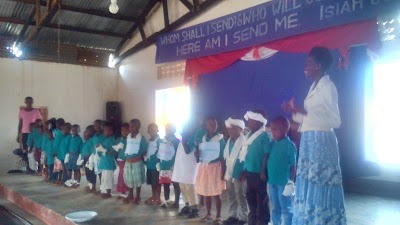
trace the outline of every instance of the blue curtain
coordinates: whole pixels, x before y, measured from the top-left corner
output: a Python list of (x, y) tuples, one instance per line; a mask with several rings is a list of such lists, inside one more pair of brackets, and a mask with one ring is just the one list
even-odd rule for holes
[[(283, 53), (279, 52), (268, 59), (248, 62), (244, 61), (239, 61), (222, 70), (201, 76), (196, 88), (192, 92), (192, 111), (206, 115), (216, 116), (221, 123), (230, 116), (243, 118), (244, 113), (249, 110), (260, 109), (265, 111), (269, 120), (279, 115), (292, 116), (284, 114), (280, 107), (281, 103), (295, 97), (298, 104), (302, 105), (311, 84), (304, 76), (304, 66), (307, 54)], [(341, 112), (342, 124), (336, 132), (338, 138), (341, 157), (342, 170), (344, 176), (361, 176), (377, 174), (376, 168), (365, 162), (363, 142), (364, 134), (363, 120), (364, 116), (363, 99), (364, 89), (363, 80), (368, 70), (368, 61), (365, 56), (365, 47), (351, 49), (349, 70), (338, 70), (336, 60), (329, 73), (338, 90), (339, 98), (339, 108)], [(334, 58), (339, 60), (339, 53), (333, 52)]]
[(275, 117), (283, 113), (280, 106), (283, 101), (295, 97), (300, 105), (307, 94), (311, 82), (306, 80), (304, 74), (305, 54), (278, 53), (270, 58), (258, 61), (239, 61), (228, 67), (222, 70), (201, 76), (196, 88), (192, 93), (193, 105), (193, 110), (204, 115), (211, 115), (215, 116), (222, 121), (230, 116), (242, 117), (247, 110), (261, 109), (265, 111), (268, 119)]

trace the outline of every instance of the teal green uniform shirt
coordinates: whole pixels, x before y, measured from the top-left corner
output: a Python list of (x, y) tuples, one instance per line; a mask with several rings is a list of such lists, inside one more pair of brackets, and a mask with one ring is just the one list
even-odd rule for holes
[(175, 153), (172, 159), (168, 161), (165, 161), (161, 160), (160, 163), (160, 170), (171, 170), (173, 168), (175, 161), (177, 149), (179, 145), (180, 141), (174, 136), (170, 137), (165, 137), (166, 141), (172, 143), (173, 147), (174, 145)]
[(61, 140), (63, 136), (61, 130), (60, 130), (56, 128), (53, 132), (54, 138), (54, 146), (56, 149), (57, 150), (58, 150)]
[(34, 141), (34, 133), (32, 132), (30, 133), (29, 133), (27, 141), (27, 144), (28, 148), (33, 147)]
[(124, 161), (126, 160), (125, 152), (126, 146), (126, 138), (122, 136), (117, 140), (116, 144), (122, 143), (124, 146), (122, 150), (121, 148), (118, 152), (117, 158)]
[(47, 164), (50, 165), (54, 165), (54, 154), (56, 153), (54, 143), (54, 139), (50, 140), (48, 138), (48, 141), (46, 143), (44, 148), (46, 152)]
[(187, 138), (187, 142), (189, 146), (189, 148), (191, 152), (195, 150), (196, 146), (196, 143), (199, 144), (202, 142), (202, 138), (207, 134), (207, 132), (204, 128), (200, 127), (201, 128), (197, 128), (193, 135)]
[[(224, 139), (222, 137), (220, 141), (219, 140), (220, 145), (220, 149), (219, 156), (218, 158), (209, 162), (210, 163), (215, 163), (221, 160), (222, 158), (223, 160), (223, 153), (226, 143)], [(208, 142), (213, 138), (209, 138), (207, 134), (206, 136), (206, 142)], [(199, 143), (201, 143), (200, 141)]]
[(41, 149), (42, 145), (42, 142), (43, 136), (48, 136), (43, 134), (45, 133), (42, 133), (36, 132), (33, 137), (34, 138), (33, 142), (34, 140), (34, 147), (38, 149)]
[(104, 138), (103, 134), (98, 134), (96, 133), (92, 138), (92, 145), (91, 150), (93, 155), (94, 154), (96, 153), (96, 145), (101, 144), (102, 140), (103, 138), (104, 140)]
[(290, 178), (290, 167), (295, 166), (296, 160), (296, 148), (294, 143), (287, 137), (277, 141), (273, 141), (272, 146), (270, 150), (269, 155), (267, 166), (268, 178), (268, 183), (275, 185), (286, 185)]
[(146, 153), (148, 146), (147, 142), (144, 136), (142, 135), (140, 142), (138, 154), (126, 155), (126, 158), (134, 158), (140, 156), (144, 156), (144, 153)]
[(104, 135), (100, 143), (107, 151), (106, 153), (101, 153), (98, 169), (103, 170), (115, 170), (116, 168), (115, 156), (117, 155), (117, 152), (111, 147), (116, 144), (115, 140), (113, 136), (108, 137), (104, 137)]
[[(248, 150), (244, 163), (244, 169), (249, 172), (256, 173), (260, 173), (262, 168), (262, 164), (265, 154), (269, 153), (270, 151), (271, 139), (267, 133), (268, 132), (265, 132), (261, 134), (252, 142), (252, 144), (248, 146)], [(252, 132), (251, 135), (253, 134)]]
[[(156, 145), (157, 149), (155, 153), (149, 157), (149, 158), (146, 163), (146, 167), (148, 170), (152, 170), (156, 169), (156, 164), (157, 164), (159, 160), (158, 161), (157, 155), (160, 144), (161, 142), (162, 144), (162, 139), (158, 138), (156, 142)], [(148, 143), (148, 149), (150, 145), (150, 140)]]
[(82, 138), (78, 135), (76, 136), (71, 136), (71, 137), (68, 148), (68, 152), (71, 153), (80, 155), (79, 154), (81, 153), (81, 149), (83, 144), (83, 142)]
[(93, 146), (92, 142), (92, 138), (90, 138), (84, 142), (81, 149), (81, 156), (82, 158), (90, 156), (92, 153), (92, 149), (91, 149)]
[(42, 138), (41, 145), (40, 149), (45, 152), (46, 152), (46, 147), (47, 143), (49, 140), (48, 135), (44, 133), (43, 132)]
[(68, 152), (68, 149), (71, 138), (72, 137), (71, 134), (66, 134), (68, 135), (63, 135), (61, 139), (59, 147), (57, 153), (57, 158), (61, 161), (63, 162), (65, 158), (65, 156)]
[[(240, 176), (243, 170), (244, 162), (240, 162), (240, 161), (241, 160), (237, 159), (234, 166), (232, 174), (232, 178), (238, 180), (240, 179)], [(229, 151), (231, 154), (235, 142), (231, 139), (228, 144), (229, 144)]]

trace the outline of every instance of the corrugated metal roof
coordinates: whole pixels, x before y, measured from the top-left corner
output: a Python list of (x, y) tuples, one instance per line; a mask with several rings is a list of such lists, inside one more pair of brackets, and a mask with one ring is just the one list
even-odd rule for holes
[[(118, 14), (120, 14), (126, 16), (138, 17), (143, 11), (146, 6), (149, 2), (151, 0), (117, 0), (117, 4), (119, 8)], [(94, 9), (101, 10), (105, 12), (109, 13), (108, 9), (110, 5), (111, 1), (109, 0), (63, 0), (63, 4), (77, 7), (87, 9)]]
[(5, 36), (18, 36), (23, 27), (23, 25), (22, 25), (7, 23), (2, 22), (1, 24), (0, 22), (0, 35)]
[[(66, 25), (76, 27), (85, 28), (103, 31), (107, 31), (120, 34), (126, 34), (134, 23), (132, 22), (113, 19), (86, 14), (62, 10), (60, 14), (60, 25)], [(53, 18), (52, 23), (58, 24), (58, 13)]]
[[(65, 30), (60, 30), (60, 40), (61, 44), (70, 45), (75, 45), (81, 47), (98, 49), (105, 50), (114, 50), (122, 39), (121, 38), (105, 36), (94, 34), (83, 33)], [(58, 44), (58, 30), (44, 27), (39, 33), (36, 40), (41, 43), (45, 43)], [(34, 29), (33, 25), (28, 31)]]
[(0, 17), (16, 18), (24, 20), (27, 20), (34, 9), (34, 5), (30, 4), (23, 4), (25, 3), (11, 1), (1, 0), (0, 7)]
[[(78, 8), (74, 10), (85, 9), (90, 11), (88, 13), (84, 13), (60, 9), (60, 16), (56, 13), (49, 23), (58, 24), (58, 18), (60, 25), (64, 25), (69, 27), (84, 28), (89, 30), (109, 32), (115, 34), (126, 35), (134, 24), (133, 21), (120, 20), (89, 14), (91, 9), (97, 13), (102, 11), (105, 14), (111, 14), (108, 9), (111, 2), (110, 0), (62, 0), (62, 4), (68, 6)], [(4, 17), (6, 22), (0, 22), (0, 36), (8, 37), (12, 40), (19, 35), (24, 26), (23, 24), (13, 24), (8, 22), (16, 21), (14, 23), (23, 23), (29, 19), (35, 9), (35, 5), (27, 2), (8, 0), (0, 0), (0, 17)], [(61, 44), (66, 45), (73, 45), (81, 47), (105, 50), (115, 50), (123, 38), (111, 36), (86, 33), (67, 30), (60, 30)], [(150, 0), (116, 0), (119, 7), (118, 15), (133, 18), (138, 18), (143, 12), (150, 2)], [(46, 23), (37, 35), (31, 41), (31, 45), (42, 44), (58, 44), (58, 29), (46, 27)], [(34, 31), (35, 26), (29, 26), (25, 34), (25, 37)], [(41, 12), (45, 13), (45, 7), (41, 5)], [(33, 17), (30, 24), (36, 22)]]

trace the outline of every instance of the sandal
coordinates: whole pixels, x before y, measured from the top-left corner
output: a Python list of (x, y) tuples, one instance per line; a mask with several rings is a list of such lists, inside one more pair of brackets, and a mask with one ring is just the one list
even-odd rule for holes
[(144, 203), (148, 205), (152, 205), (152, 204), (154, 201), (153, 197), (148, 198), (147, 201), (146, 199)]
[(125, 197), (127, 198), (123, 198), (122, 203), (127, 204), (134, 203), (134, 198), (132, 197), (133, 198)]
[(212, 221), (213, 220), (211, 216), (212, 215), (206, 215), (205, 217), (201, 218), (200, 222), (206, 223)]
[(217, 217), (213, 222), (213, 225), (222, 225), (223, 223), (222, 218), (221, 217)]
[(137, 205), (139, 205), (141, 201), (141, 198), (140, 197), (136, 197), (136, 199), (135, 197), (133, 203)]
[(160, 205), (161, 204), (161, 200), (159, 199), (153, 199), (150, 203), (149, 205)]
[(170, 208), (175, 209), (179, 209), (179, 204), (177, 203), (173, 203), (170, 207)]

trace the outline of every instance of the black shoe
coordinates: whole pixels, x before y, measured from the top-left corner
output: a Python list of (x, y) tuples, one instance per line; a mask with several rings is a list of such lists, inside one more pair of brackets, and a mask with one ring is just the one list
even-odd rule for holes
[(189, 220), (190, 219), (198, 218), (199, 216), (199, 210), (197, 209), (192, 209), (192, 210), (188, 216)]
[(236, 224), (239, 225), (243, 225), (247, 223), (247, 222), (239, 220), (237, 220)]
[(223, 225), (231, 225), (236, 224), (238, 220), (236, 219), (238, 218), (230, 217), (228, 219), (223, 221)]
[(184, 206), (178, 214), (178, 216), (182, 216), (189, 215), (191, 212), (190, 208), (188, 207), (190, 206)]

